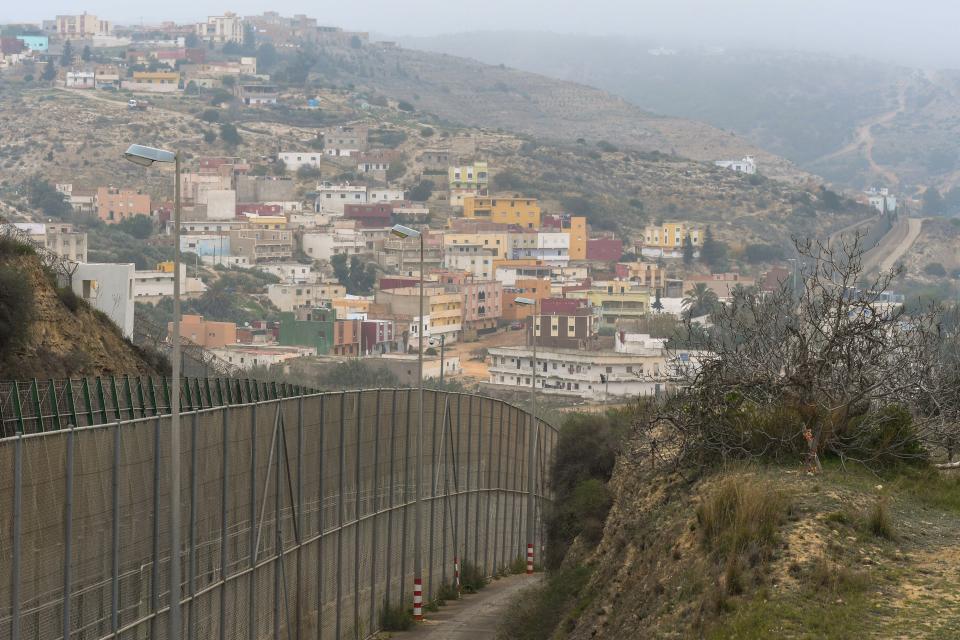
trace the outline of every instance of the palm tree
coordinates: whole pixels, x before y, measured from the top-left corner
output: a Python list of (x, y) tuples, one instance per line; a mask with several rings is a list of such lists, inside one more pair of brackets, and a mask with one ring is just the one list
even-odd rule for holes
[(706, 283), (701, 282), (695, 284), (693, 287), (685, 292), (685, 296), (682, 302), (682, 306), (688, 317), (697, 317), (710, 313), (719, 303), (719, 299), (715, 291), (709, 288)]

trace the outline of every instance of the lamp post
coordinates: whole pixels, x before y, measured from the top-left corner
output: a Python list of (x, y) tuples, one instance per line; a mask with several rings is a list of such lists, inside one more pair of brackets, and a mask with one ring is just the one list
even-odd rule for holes
[(513, 301), (517, 304), (533, 307), (531, 317), (532, 367), (530, 410), (531, 428), (528, 455), (528, 492), (527, 515), (527, 574), (533, 574), (534, 548), (534, 533), (535, 529), (533, 520), (535, 510), (534, 481), (535, 477), (534, 470), (536, 459), (535, 453), (538, 440), (538, 425), (536, 415), (537, 348), (537, 328), (541, 320), (537, 314), (538, 306), (538, 299), (534, 298), (518, 297)]
[(446, 334), (441, 334), (438, 339), (431, 339), (430, 342), (431, 346), (436, 345), (438, 340), (440, 347), (440, 363), (441, 367), (440, 378), (440, 387), (443, 388), (444, 368), (445, 335)]
[(424, 329), (424, 238), (420, 231), (399, 224), (392, 227), (391, 233), (401, 239), (414, 238), (419, 240), (419, 311), (417, 335), (418, 339), (418, 394), (419, 398), (417, 435), (416, 444), (415, 487), (414, 497), (415, 505), (414, 564), (414, 620), (422, 620), (422, 506), (421, 499), (424, 409), (423, 349)]
[(181, 158), (180, 153), (134, 144), (124, 153), (124, 158), (140, 166), (149, 167), (156, 163), (174, 163), (175, 173), (174, 248), (174, 286), (172, 342), (172, 368), (170, 452), (171, 460), (170, 483), (170, 568), (169, 573), (170, 607), (168, 639), (179, 640), (181, 631), (181, 613), (180, 604), (181, 596), (180, 537), (181, 484), (180, 425), (181, 350), (180, 335), (181, 316), (180, 297), (180, 237), (181, 207), (180, 184)]

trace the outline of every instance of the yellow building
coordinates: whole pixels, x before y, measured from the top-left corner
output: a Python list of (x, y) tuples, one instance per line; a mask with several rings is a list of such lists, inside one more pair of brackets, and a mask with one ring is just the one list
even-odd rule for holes
[(133, 73), (133, 82), (140, 84), (163, 85), (179, 85), (180, 73), (175, 71), (167, 72), (156, 72), (138, 71)]
[(475, 162), (474, 164), (462, 166), (452, 166), (448, 168), (449, 189), (454, 190), (472, 190), (477, 191), (481, 195), (485, 194), (489, 183), (489, 174), (487, 162)]
[(254, 216), (250, 216), (246, 219), (251, 229), (271, 229), (278, 230), (285, 229), (287, 225), (287, 220), (285, 216), (275, 216), (258, 215)]
[(463, 204), (464, 208), (463, 217), (469, 219), (479, 219), (501, 224), (517, 225), (527, 229), (539, 229), (541, 225), (541, 209), (537, 199), (533, 198), (516, 196), (497, 196), (491, 197), (471, 196), (464, 198)]
[(156, 263), (156, 271), (164, 273), (174, 273), (174, 266), (175, 266), (173, 261), (164, 261), (166, 262)]
[(494, 257), (509, 257), (511, 248), (510, 241), (511, 234), (504, 232), (487, 232), (467, 233), (445, 232), (443, 236), (444, 249), (461, 246), (477, 246), (485, 250), (489, 250)]
[(602, 286), (589, 290), (567, 292), (566, 297), (571, 298), (585, 299), (595, 308), (600, 310), (601, 319), (604, 324), (615, 324), (618, 319), (638, 319), (647, 315), (650, 303), (650, 293), (646, 290), (630, 289), (632, 283), (626, 282), (611, 281), (606, 283), (597, 283)]
[(587, 260), (587, 241), (588, 239), (586, 218), (581, 216), (572, 216), (570, 219), (570, 227), (564, 229), (570, 237), (569, 256), (571, 260)]
[(647, 225), (644, 232), (644, 246), (659, 249), (682, 249), (687, 235), (690, 235), (693, 246), (697, 248), (701, 246), (703, 234), (702, 229), (684, 222), (665, 222), (659, 225)]

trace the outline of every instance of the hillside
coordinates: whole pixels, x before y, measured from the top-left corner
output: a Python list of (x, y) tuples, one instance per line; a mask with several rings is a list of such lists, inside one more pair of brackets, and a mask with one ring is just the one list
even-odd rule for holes
[[(714, 224), (716, 233), (737, 249), (754, 242), (789, 246), (790, 235), (825, 235), (873, 213), (845, 202), (838, 207), (825, 206), (816, 182), (792, 184), (759, 176), (742, 176), (707, 163), (667, 154), (632, 149), (618, 142), (598, 146), (598, 140), (575, 142), (451, 123), (425, 111), (407, 112), (377, 100), (387, 89), (377, 81), (368, 88), (342, 88), (343, 79), (319, 59), (314, 74), (327, 73), (325, 87), (311, 85), (310, 92), (320, 98), (325, 107), (313, 116), (317, 121), (364, 124), (402, 153), (407, 170), (396, 182), (407, 189), (417, 184), (424, 170), (416, 161), (420, 149), (438, 146), (453, 148), (463, 162), (484, 158), (491, 163), (495, 189), (542, 197), (550, 211), (567, 210), (586, 215), (595, 228), (617, 230), (626, 241), (646, 224), (662, 219), (688, 219)], [(165, 169), (144, 170), (121, 159), (126, 146), (134, 140), (183, 150), (189, 165), (199, 155), (239, 155), (255, 161), (270, 157), (281, 149), (311, 149), (318, 128), (303, 125), (304, 112), (289, 108), (245, 109), (230, 104), (217, 111), (222, 122), (235, 122), (243, 139), (238, 146), (225, 145), (222, 140), (204, 141), (203, 133), (217, 128), (200, 117), (211, 107), (208, 95), (158, 99), (154, 109), (133, 115), (125, 109), (125, 96), (61, 90), (8, 83), (0, 94), (0, 107), (12, 109), (12, 119), (0, 129), (0, 164), (7, 170), (0, 184), (0, 198), (29, 212), (22, 183), (39, 172), (51, 182), (71, 182), (77, 192), (91, 192), (103, 184), (146, 188), (156, 199), (169, 200), (172, 175)], [(103, 260), (120, 252), (129, 261), (133, 246), (98, 232), (91, 237), (91, 246)], [(321, 179), (360, 180), (347, 166), (324, 166)], [(301, 192), (312, 191), (318, 178), (298, 178)], [(111, 136), (97, 135), (93, 124), (113, 127)], [(37, 144), (50, 130), (58, 130), (57, 140)], [(446, 203), (433, 199), (429, 205), (442, 215)], [(422, 175), (439, 187), (445, 175)], [(297, 91), (289, 90), (292, 103)]]
[(806, 175), (781, 158), (733, 134), (696, 121), (655, 115), (609, 93), (583, 84), (555, 80), (545, 76), (500, 66), (493, 66), (470, 59), (412, 49), (372, 44), (359, 49), (330, 47), (313, 51), (315, 62), (310, 79), (319, 84), (335, 82), (373, 91), (410, 102), (416, 108), (433, 114), (450, 123), (516, 132), (555, 142), (572, 142), (582, 138), (592, 144), (602, 140), (643, 151), (655, 151), (704, 161), (753, 155), (758, 157), (767, 175), (780, 178), (799, 179)]
[(116, 325), (102, 313), (93, 309), (68, 289), (57, 287), (54, 277), (30, 249), (4, 238), (0, 243), (0, 366), (0, 379), (61, 378), (69, 377), (126, 374), (160, 375), (168, 368), (165, 360), (156, 354), (147, 353), (125, 340)]
[(702, 121), (733, 133), (768, 151), (791, 160), (801, 168), (855, 189), (881, 182), (912, 194), (920, 185), (955, 186), (960, 180), (960, 155), (956, 152), (960, 106), (960, 77), (956, 71), (920, 71), (866, 59), (789, 51), (681, 48), (677, 50), (662, 49), (658, 43), (622, 39), (535, 33), (488, 32), (402, 40), (410, 46), (476, 58), (490, 64), (502, 64), (560, 79), (584, 83), (609, 91), (650, 112)]

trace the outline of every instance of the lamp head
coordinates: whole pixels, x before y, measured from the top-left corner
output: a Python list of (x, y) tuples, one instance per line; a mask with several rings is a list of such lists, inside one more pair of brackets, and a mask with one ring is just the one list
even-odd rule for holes
[(409, 238), (420, 238), (421, 232), (403, 225), (397, 224), (390, 229), (391, 234), (402, 239)]
[(156, 148), (135, 144), (131, 144), (124, 154), (125, 159), (141, 166), (150, 166), (157, 162), (165, 163), (174, 162), (177, 155), (173, 152)]
[(516, 297), (513, 301), (517, 304), (531, 306), (535, 305), (536, 301), (534, 299), (525, 297)]

